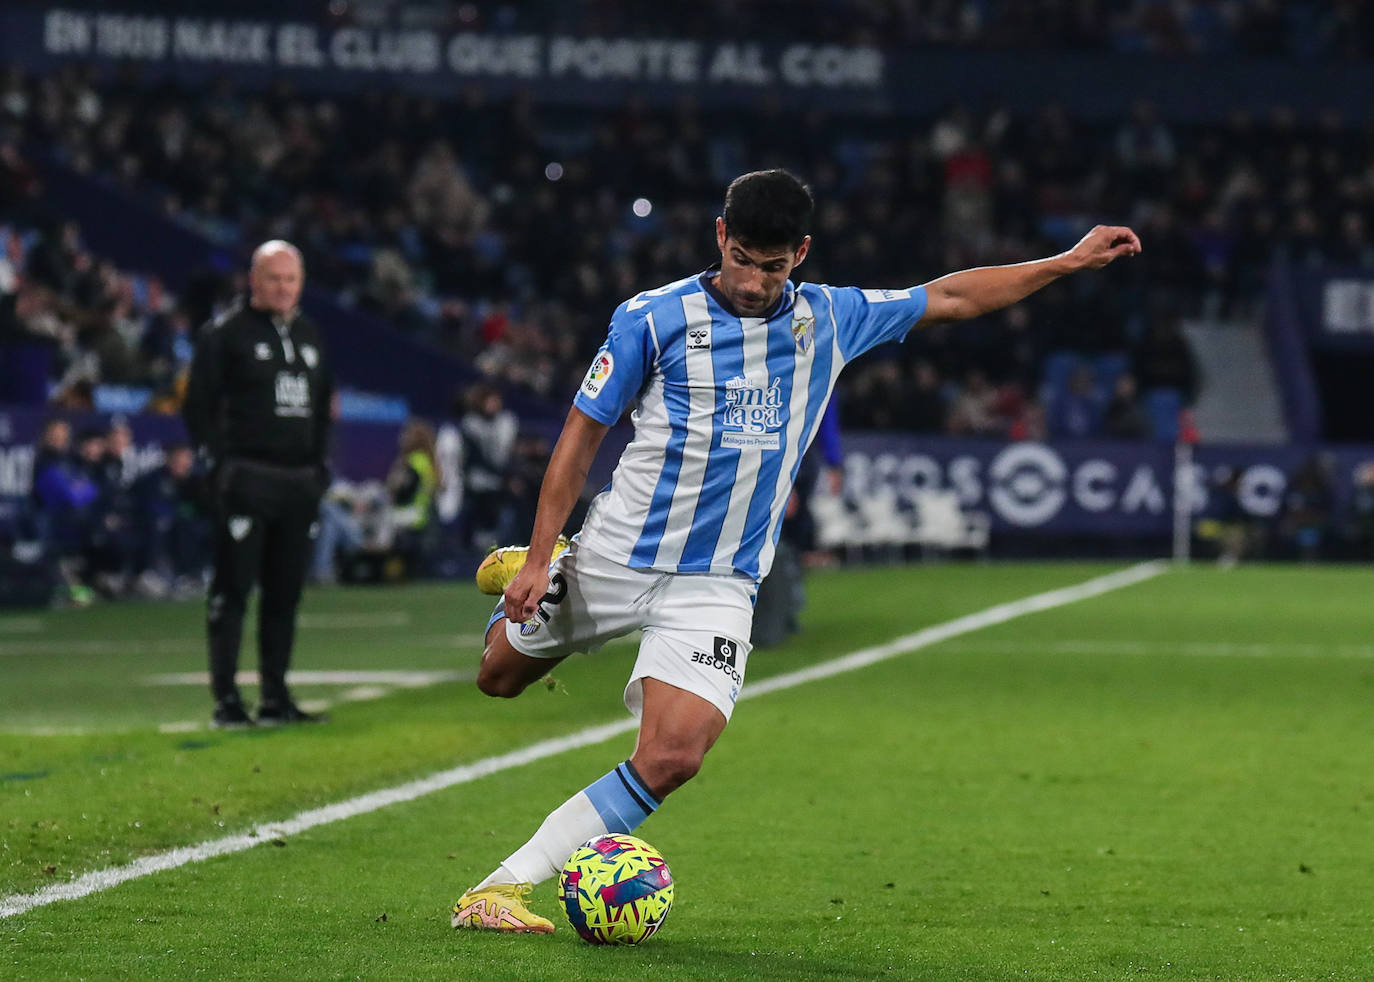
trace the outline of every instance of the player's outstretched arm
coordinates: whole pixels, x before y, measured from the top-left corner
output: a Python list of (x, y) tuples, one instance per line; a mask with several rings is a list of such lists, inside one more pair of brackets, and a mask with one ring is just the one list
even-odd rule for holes
[(1096, 226), (1071, 249), (1055, 256), (1020, 264), (974, 268), (949, 274), (925, 284), (928, 305), (920, 324), (924, 326), (976, 317), (1013, 304), (1061, 277), (1083, 270), (1102, 268), (1121, 256), (1135, 255), (1141, 251), (1140, 240), (1130, 228), (1119, 226)]
[(540, 600), (549, 589), (548, 567), (554, 546), (583, 488), (591, 465), (609, 427), (574, 407), (570, 411), (553, 452), (542, 483), (526, 562), (505, 589), (506, 614), (513, 622), (522, 623), (534, 615)]

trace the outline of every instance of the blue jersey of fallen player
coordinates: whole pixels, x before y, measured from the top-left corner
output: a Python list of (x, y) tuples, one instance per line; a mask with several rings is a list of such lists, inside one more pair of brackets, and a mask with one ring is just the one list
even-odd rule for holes
[(817, 429), (842, 366), (879, 343), (902, 339), (926, 311), (925, 288), (876, 290), (787, 282), (776, 308), (765, 317), (740, 317), (716, 288), (710, 271), (635, 296), (616, 308), (608, 333), (575, 398), (575, 407), (594, 419), (612, 425), (635, 400), (634, 434), (609, 483), (592, 504), (578, 540), (584, 547), (630, 567), (685, 573), (743, 575), (758, 581), (768, 574), (797, 468)]

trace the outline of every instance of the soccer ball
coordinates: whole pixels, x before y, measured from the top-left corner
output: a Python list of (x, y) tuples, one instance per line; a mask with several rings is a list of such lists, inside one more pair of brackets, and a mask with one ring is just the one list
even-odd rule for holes
[(669, 867), (654, 848), (639, 838), (626, 834), (607, 834), (592, 839), (574, 851), (564, 865), (559, 878), (560, 895), (570, 924), (586, 942), (601, 945), (636, 945), (650, 938), (663, 923), (672, 905), (675, 887)]

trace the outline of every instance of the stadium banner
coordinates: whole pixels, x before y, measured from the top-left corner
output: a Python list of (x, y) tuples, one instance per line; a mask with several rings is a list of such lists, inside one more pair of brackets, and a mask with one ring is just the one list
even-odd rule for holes
[(322, 14), (317, 22), (220, 17), (188, 5), (186, 13), (138, 12), (113, 5), (96, 10), (34, 4), (0, 7), (0, 61), (43, 73), (76, 63), (135, 68), (145, 82), (170, 78), (194, 82), (223, 77), (244, 88), (260, 88), (282, 78), (306, 91), (343, 93), (381, 86), (439, 98), (452, 98), (471, 83), (493, 98), (524, 91), (545, 102), (607, 107), (623, 105), (627, 91), (650, 104), (670, 106), (689, 94), (704, 105), (738, 107), (755, 96), (780, 107), (917, 116), (941, 112), (954, 97), (967, 105), (1027, 112), (1056, 102), (1081, 115), (1116, 120), (1138, 99), (1152, 100), (1169, 119), (1216, 119), (1239, 107), (1262, 113), (1279, 103), (1300, 112), (1331, 108), (1362, 119), (1374, 84), (1374, 65), (1353, 61), (1332, 60), (1315, 73), (1304, 60), (1231, 57), (1196, 59), (1186, 71), (1162, 70), (1160, 59), (1102, 51), (995, 51), (944, 44), (902, 49), (860, 45), (604, 35), (594, 36), (362, 26)]
[[(1171, 530), (1174, 482), (1172, 445), (1079, 440), (1054, 444), (969, 440), (908, 434), (853, 432), (844, 435), (845, 496), (852, 500), (890, 491), (905, 506), (923, 489), (953, 489), (965, 510), (987, 513), (994, 532), (1133, 537), (1167, 537)], [(1235, 495), (1243, 511), (1261, 522), (1279, 519), (1292, 476), (1318, 458), (1331, 481), (1334, 517), (1339, 521), (1347, 510), (1356, 470), (1374, 460), (1374, 446), (1288, 446), (1203, 445), (1196, 448), (1189, 486), (1194, 514), (1214, 517), (1221, 507), (1220, 486), (1227, 472), (1240, 472)], [(331, 462), (336, 477), (355, 482), (383, 479), (396, 454), (400, 424), (340, 420), (335, 426)], [(49, 411), (0, 408), (0, 497), (29, 494), (37, 439)], [(134, 475), (160, 466), (167, 446), (187, 439), (179, 417), (144, 414), (125, 417), (135, 435), (130, 461)], [(437, 428), (437, 453), (445, 485), (436, 502), (441, 523), (453, 523), (461, 509), (461, 441), (456, 425), (446, 421)], [(608, 480), (626, 428), (618, 427), (606, 442), (588, 485), (594, 490)], [(85, 428), (109, 426), (109, 415), (63, 413), (78, 436)]]
[[(864, 433), (844, 435), (845, 497), (852, 499), (893, 491), (899, 504), (909, 505), (919, 490), (953, 489), (965, 510), (988, 514), (993, 532), (1125, 537), (1167, 537), (1171, 534), (1174, 481), (1174, 448), (1167, 444), (1078, 441), (1055, 444), (967, 440), (913, 435)], [(1185, 481), (1195, 516), (1214, 517), (1223, 509), (1221, 484), (1232, 470), (1240, 473), (1235, 495), (1241, 510), (1258, 521), (1275, 521), (1282, 515), (1285, 495), (1294, 474), (1318, 457), (1330, 478), (1334, 516), (1339, 520), (1347, 510), (1356, 469), (1374, 459), (1374, 446), (1299, 446), (1201, 445), (1195, 448), (1191, 476)]]
[(1298, 314), (1314, 346), (1332, 350), (1374, 353), (1374, 274), (1367, 269), (1295, 268), (1290, 269), (1298, 307)]
[(670, 90), (704, 86), (815, 91), (840, 90), (880, 91), (884, 86), (886, 56), (878, 48), (806, 43), (789, 44), (661, 38), (540, 35), (368, 27), (339, 22), (270, 21), (51, 7), (6, 11), (0, 21), (6, 41), (0, 54), (37, 68), (75, 60), (135, 64), (155, 70), (172, 69), (183, 77), (201, 70), (228, 77), (249, 77), (268, 71), (305, 81), (356, 89), (375, 84), (379, 75), (412, 90), (449, 95), (463, 81), (555, 88), (578, 99), (579, 88), (618, 83)]

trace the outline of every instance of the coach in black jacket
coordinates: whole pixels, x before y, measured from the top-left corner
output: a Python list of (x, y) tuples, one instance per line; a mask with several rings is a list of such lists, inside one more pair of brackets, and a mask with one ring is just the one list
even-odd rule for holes
[(325, 457), (331, 421), (333, 383), (317, 327), (297, 309), (304, 278), (302, 256), (292, 244), (275, 239), (260, 246), (252, 255), (249, 301), (205, 326), (198, 337), (183, 412), (193, 442), (208, 464), (210, 486), (216, 509), (215, 564), (207, 615), (211, 685), (216, 704), (211, 724), (221, 728), (253, 725), (235, 682), (246, 600), (256, 580), (261, 586), (258, 638), (261, 699), (256, 724), (318, 722), (322, 716), (302, 711), (292, 700), (285, 681), (293, 646), (296, 612), (308, 565), (320, 498), (328, 482)]

